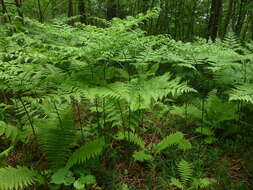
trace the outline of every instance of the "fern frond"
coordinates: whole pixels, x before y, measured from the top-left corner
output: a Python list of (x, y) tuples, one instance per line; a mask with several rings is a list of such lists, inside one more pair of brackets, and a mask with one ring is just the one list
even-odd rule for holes
[(196, 132), (206, 136), (214, 136), (214, 131), (212, 129), (205, 127), (199, 127), (195, 129)]
[(155, 145), (154, 149), (156, 150), (156, 153), (160, 153), (161, 152), (165, 149), (174, 145), (179, 145), (179, 148), (183, 149), (187, 149), (191, 148), (189, 141), (187, 141), (184, 137), (183, 133), (179, 132), (177, 132), (175, 133), (170, 135), (164, 138), (161, 142), (156, 145)]
[(7, 124), (5, 122), (1, 121), (0, 122), (0, 136), (5, 135), (5, 137), (13, 141), (14, 142), (18, 140), (25, 140), (22, 137), (23, 133), (22, 132), (18, 127)]
[(134, 152), (133, 157), (135, 161), (141, 161), (139, 162), (148, 161), (152, 161), (154, 159), (152, 155), (148, 154), (143, 151), (139, 151), (141, 152)]
[(245, 84), (238, 86), (233, 90), (231, 91), (229, 99), (231, 101), (237, 101), (244, 102), (248, 103), (253, 104), (253, 85), (251, 84)]
[(40, 123), (39, 136), (38, 140), (42, 151), (45, 155), (50, 164), (53, 169), (58, 169), (64, 167), (68, 158), (70, 155), (70, 149), (75, 137), (74, 126), (74, 122), (65, 118), (60, 121), (50, 120), (48, 120)]
[(125, 140), (130, 142), (141, 147), (142, 148), (146, 147), (145, 146), (145, 142), (143, 141), (141, 137), (140, 138), (137, 134), (130, 132), (121, 131), (119, 132), (115, 135), (115, 139), (120, 140)]
[(103, 149), (105, 146), (105, 141), (102, 137), (91, 142), (89, 142), (82, 146), (72, 154), (68, 160), (67, 164), (66, 165), (67, 168), (70, 168), (76, 164), (81, 164), (85, 162), (89, 159), (94, 158), (101, 154)]
[(41, 176), (36, 172), (25, 167), (22, 167), (18, 166), (17, 168), (10, 167), (0, 168), (0, 190), (10, 190), (23, 189), (32, 185), (37, 183), (36, 182), (42, 181), (41, 180)]
[(180, 179), (183, 185), (186, 186), (187, 182), (191, 180), (192, 178), (193, 171), (192, 166), (193, 165), (188, 162), (184, 160), (182, 160), (178, 163), (177, 167), (178, 165), (179, 176), (180, 174)]
[(223, 41), (223, 44), (226, 48), (235, 50), (236, 51), (240, 50), (241, 49), (241, 45), (240, 42), (237, 37), (235, 33), (231, 31), (229, 32), (228, 32)]
[(177, 179), (173, 177), (171, 179), (170, 186), (175, 186), (180, 189), (183, 190), (184, 189), (184, 185)]
[(207, 178), (194, 178), (191, 186), (189, 189), (191, 190), (192, 188), (192, 190), (197, 189), (204, 189), (210, 186), (211, 184), (212, 186), (212, 182)]

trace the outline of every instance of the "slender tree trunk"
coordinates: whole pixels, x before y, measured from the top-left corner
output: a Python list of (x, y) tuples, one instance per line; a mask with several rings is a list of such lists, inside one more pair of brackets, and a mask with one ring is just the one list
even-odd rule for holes
[(7, 17), (10, 23), (12, 22), (11, 19), (11, 18), (8, 13), (4, 0), (0, 0), (2, 7), (2, 11), (4, 15), (4, 23), (8, 22), (7, 21), (6, 16), (7, 14)]
[(241, 0), (240, 6), (239, 13), (237, 21), (235, 28), (235, 31), (238, 36), (240, 35), (242, 28), (247, 12), (245, 9), (246, 3), (247, 5), (247, 0)]
[(56, 8), (56, 4), (55, 0), (52, 0), (51, 3), (51, 7), (52, 13), (51, 11), (52, 17), (53, 18), (57, 17), (56, 16), (56, 10), (55, 6)]
[(117, 16), (117, 8), (116, 4), (114, 0), (108, 0), (107, 3), (107, 19), (110, 20), (115, 17)]
[(211, 8), (211, 12), (208, 26), (208, 31), (207, 40), (210, 36), (213, 41), (216, 39), (218, 32), (219, 27), (219, 23), (222, 7), (222, 0), (212, 0)]
[(165, 1), (165, 5), (164, 16), (164, 27), (165, 27), (164, 31), (165, 33), (169, 33), (169, 15), (168, 17), (169, 13), (169, 2), (167, 1)]
[(86, 16), (85, 5), (84, 0), (79, 0), (78, 3), (79, 14), (81, 15), (80, 20), (81, 23), (86, 23)]
[(253, 42), (253, 15), (252, 13), (251, 20), (251, 39)]
[(41, 4), (40, 0), (37, 0), (38, 8), (39, 21), (42, 23), (44, 22), (44, 16), (42, 11)]
[(195, 22), (195, 17), (196, 13), (195, 15), (197, 5), (197, 1), (195, 0), (193, 5), (192, 8), (191, 15), (189, 19), (190, 19), (189, 25), (188, 28), (188, 35), (187, 39), (191, 41), (193, 40), (194, 34), (194, 30), (195, 24), (194, 26)]
[(23, 14), (21, 10), (22, 5), (20, 0), (14, 0), (14, 2), (16, 6), (18, 14), (20, 18), (20, 20), (23, 24), (24, 23), (24, 19)]
[(232, 16), (233, 7), (234, 3), (234, 0), (229, 0), (229, 5), (228, 9), (227, 14), (224, 21), (224, 27), (222, 37), (224, 38), (226, 36), (227, 30), (228, 27)]
[[(153, 28), (154, 20), (152, 17), (151, 20), (149, 24), (148, 34), (153, 34)], [(152, 9), (154, 6), (155, 0), (152, 0), (150, 8)]]
[[(68, 17), (72, 17), (73, 15), (73, 1), (72, 0), (68, 0)], [(74, 21), (72, 20), (68, 23), (71, 25), (75, 24), (74, 23)]]
[(143, 4), (142, 9), (143, 7), (142, 12), (147, 12), (147, 11), (149, 8), (149, 0), (143, 0)]
[(242, 35), (240, 36), (242, 36), (242, 40), (245, 41), (247, 34), (250, 23), (250, 17), (251, 19), (250, 15), (246, 15), (246, 23), (244, 25), (241, 30)]

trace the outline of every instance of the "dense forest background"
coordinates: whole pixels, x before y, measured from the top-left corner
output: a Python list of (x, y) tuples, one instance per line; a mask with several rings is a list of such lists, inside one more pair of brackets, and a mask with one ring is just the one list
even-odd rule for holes
[(21, 17), (27, 17), (34, 18), (42, 22), (46, 22), (52, 19), (66, 16), (71, 17), (79, 15), (79, 17), (71, 21), (72, 24), (78, 21), (88, 24), (97, 24), (95, 17), (107, 19), (109, 20), (115, 17), (124, 18), (127, 16), (135, 16), (140, 13), (144, 13), (148, 10), (154, 8), (161, 9), (158, 17), (145, 22), (144, 27), (149, 34), (169, 34), (173, 39), (185, 41), (192, 41), (197, 36), (213, 40), (217, 37), (223, 39), (229, 30), (235, 32), (238, 37), (244, 40), (253, 39), (253, 1), (249, 0), (179, 0), (175, 1), (163, 0), (62, 0), (1, 0), (2, 17), (1, 20), (2, 23), (11, 22), (11, 15), (15, 14)]

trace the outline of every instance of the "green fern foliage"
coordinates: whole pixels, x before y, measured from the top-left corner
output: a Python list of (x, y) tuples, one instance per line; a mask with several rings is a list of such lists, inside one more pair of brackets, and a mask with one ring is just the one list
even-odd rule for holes
[(115, 139), (120, 140), (125, 140), (139, 146), (139, 147), (143, 148), (145, 147), (145, 143), (142, 139), (141, 137), (140, 137), (135, 133), (123, 131), (119, 132), (115, 135)]
[(140, 161), (141, 162), (146, 161), (150, 161), (154, 160), (153, 156), (149, 154), (145, 153), (147, 152), (142, 151), (136, 152), (138, 151), (134, 152), (133, 157), (135, 161)]
[(171, 179), (170, 186), (176, 186), (178, 189), (183, 190), (184, 189), (184, 185), (181, 183), (179, 179), (172, 177)]
[(10, 167), (0, 168), (0, 190), (10, 190), (25, 189), (25, 188), (37, 183), (37, 182), (41, 182), (42, 179), (40, 175), (36, 172), (25, 167), (21, 167), (19, 166), (16, 168)]
[(60, 124), (59, 121), (51, 120), (53, 121), (47, 121), (40, 123), (39, 138), (39, 143), (42, 151), (45, 155), (50, 164), (53, 169), (58, 169), (64, 167), (71, 153), (70, 150), (71, 146), (74, 141), (75, 135), (74, 130), (74, 126), (73, 122), (63, 119)]
[(193, 165), (190, 163), (184, 160), (181, 160), (177, 165), (177, 167), (180, 179), (179, 179), (172, 177), (170, 182), (170, 186), (175, 186), (179, 189), (184, 190), (193, 190), (202, 189), (206, 188), (212, 184), (210, 180), (206, 178), (194, 178), (193, 175)]
[(14, 142), (18, 140), (23, 140), (22, 135), (23, 137), (23, 133), (22, 132), (18, 127), (7, 124), (5, 122), (1, 121), (0, 122), (0, 136), (4, 135), (7, 138)]
[(184, 138), (184, 134), (180, 132), (176, 132), (176, 133), (170, 135), (166, 137), (160, 142), (156, 145), (155, 145), (154, 149), (156, 150), (156, 153), (160, 153), (167, 148), (175, 145), (176, 145), (180, 146), (178, 147), (184, 150), (192, 148), (191, 147), (191, 146), (190, 142), (185, 139)]
[(244, 84), (239, 86), (238, 86), (234, 89), (231, 91), (229, 99), (231, 101), (236, 101), (248, 103), (253, 104), (253, 85), (251, 84)]
[(106, 144), (104, 138), (99, 138), (95, 140), (87, 143), (82, 146), (73, 153), (68, 160), (67, 164), (66, 165), (67, 168), (71, 168), (73, 166), (77, 164), (82, 164), (86, 162), (88, 160), (92, 158), (94, 158), (101, 154)]
[(223, 41), (224, 46), (229, 49), (232, 49), (236, 51), (241, 49), (241, 45), (240, 42), (237, 37), (235, 33), (231, 31), (225, 36), (225, 39)]
[(207, 178), (194, 178), (191, 186), (190, 189), (203, 189), (207, 188), (211, 185), (212, 185), (211, 181)]
[(178, 170), (180, 177), (180, 179), (184, 186), (191, 180), (193, 172), (192, 165), (192, 164), (184, 160), (181, 160), (178, 165)]

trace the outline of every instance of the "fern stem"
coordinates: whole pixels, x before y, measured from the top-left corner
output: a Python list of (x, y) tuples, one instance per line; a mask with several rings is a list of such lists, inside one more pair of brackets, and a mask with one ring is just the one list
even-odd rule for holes
[[(204, 117), (205, 105), (205, 99), (203, 96), (202, 100), (201, 113), (201, 134), (203, 134), (204, 121)], [(200, 163), (200, 158), (201, 160), (200, 156), (201, 158), (200, 154), (201, 154), (202, 143), (199, 143), (198, 158), (198, 171), (200, 168), (200, 164), (199, 166)]]
[(130, 104), (128, 107), (128, 113), (129, 111), (128, 116), (129, 114), (128, 123), (128, 129), (131, 129), (131, 113)]
[(97, 124), (100, 135), (103, 133), (101, 133), (100, 124), (99, 117), (98, 104), (98, 100), (96, 97), (95, 99), (96, 112), (97, 120)]
[(53, 104), (57, 114), (60, 125), (61, 128), (63, 128), (62, 125), (62, 121), (57, 107), (55, 103), (55, 101), (53, 101)]
[(23, 107), (28, 118), (28, 120), (29, 122), (34, 136), (36, 136), (35, 129), (33, 125), (33, 123), (31, 119), (30, 114), (29, 114), (25, 105), (21, 97), (18, 97)]
[(122, 123), (123, 128), (124, 126), (124, 120), (122, 108), (120, 104), (119, 100), (117, 100), (117, 103), (120, 111)]
[(104, 97), (102, 101), (103, 109), (103, 128), (105, 128), (106, 119), (105, 106), (105, 99)]
[(79, 123), (81, 131), (82, 141), (84, 141), (84, 136), (83, 127), (83, 123), (81, 118), (80, 109), (78, 102), (76, 100), (76, 104), (78, 115)]
[(138, 105), (139, 103), (138, 107), (139, 115), (138, 122), (138, 126), (141, 126), (141, 121), (140, 120), (141, 116), (141, 112), (140, 105), (141, 97), (139, 93), (138, 100)]
[(186, 128), (188, 125), (188, 105), (189, 104), (185, 103), (185, 122)]

